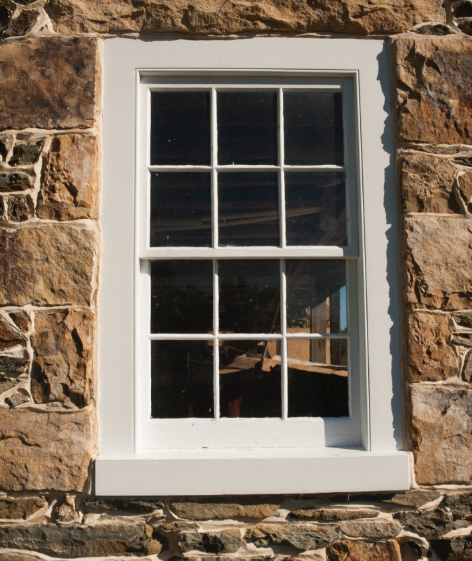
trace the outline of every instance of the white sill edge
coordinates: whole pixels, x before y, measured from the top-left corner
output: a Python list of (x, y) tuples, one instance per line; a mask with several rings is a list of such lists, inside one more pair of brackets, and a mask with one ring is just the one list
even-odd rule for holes
[[(308, 450), (287, 449), (283, 450), (263, 449), (250, 451), (234, 450), (229, 455), (226, 450), (165, 450), (158, 453), (135, 456), (98, 456), (95, 467), (95, 494), (103, 496), (131, 496), (275, 494), (353, 492), (401, 491), (409, 489), (409, 455), (405, 452), (368, 452), (356, 449), (325, 448)], [(234, 453), (241, 454), (237, 458)]]

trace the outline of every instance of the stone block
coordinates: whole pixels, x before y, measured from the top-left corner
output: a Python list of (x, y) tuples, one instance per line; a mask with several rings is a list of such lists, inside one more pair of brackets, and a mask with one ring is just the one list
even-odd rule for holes
[(472, 457), (470, 453), (472, 445), (472, 437), (470, 429), (472, 421), (472, 391), (463, 389), (455, 389), (442, 387), (414, 385), (411, 388), (411, 433), (412, 447), (415, 459), (415, 468), (416, 480), (419, 485), (456, 484), (470, 484), (472, 480)]
[(4, 43), (0, 47), (0, 59), (2, 63), (0, 67), (0, 130), (9, 129), (21, 129), (33, 127), (46, 129), (57, 128), (90, 127), (94, 125), (99, 94), (98, 80), (99, 72), (96, 40), (92, 38), (77, 38), (57, 37), (39, 37), (19, 42)]
[(34, 204), (30, 195), (10, 195), (7, 199), (7, 219), (12, 222), (24, 222), (34, 217)]
[(439, 537), (451, 531), (467, 527), (471, 524), (464, 520), (454, 521), (451, 515), (443, 510), (437, 510), (432, 512), (406, 512), (395, 514), (394, 518), (409, 531), (416, 533), (428, 539)]
[(407, 336), (407, 360), (406, 371), (408, 379), (412, 382), (429, 381), (437, 381), (460, 375), (459, 361), (451, 342), (451, 320), (447, 315), (415, 312), (408, 315), (407, 323), (408, 327)]
[(154, 499), (85, 499), (84, 504), (88, 512), (96, 510), (102, 511), (106, 510), (134, 514), (150, 514), (163, 508), (163, 503)]
[(34, 331), (31, 342), (34, 353), (31, 375), (31, 390), (35, 403), (60, 402), (67, 405), (82, 407), (91, 402), (92, 382), (93, 334), (94, 313), (88, 311), (81, 311), (65, 310), (39, 312), (35, 313)]
[(460, 212), (460, 207), (453, 191), (454, 177), (457, 169), (451, 162), (432, 155), (421, 153), (406, 154), (401, 158), (400, 165), (401, 188), (403, 212), (423, 212), (451, 214)]
[(242, 497), (237, 498), (219, 499), (201, 499), (197, 501), (173, 501), (170, 506), (174, 513), (181, 518), (193, 520), (218, 519), (245, 518), (256, 519), (263, 519), (273, 515), (278, 509), (281, 501), (276, 499), (269, 502), (260, 502)]
[(468, 537), (457, 537), (453, 539), (439, 539), (431, 540), (431, 550), (435, 553), (435, 558), (441, 561), (470, 561), (472, 558), (472, 538)]
[(42, 14), (41, 10), (32, 8), (33, 9), (24, 9), (13, 17), (4, 31), (3, 38), (20, 37), (25, 35), (32, 31)]
[(243, 544), (241, 532), (239, 529), (228, 529), (218, 532), (205, 532), (183, 533), (178, 536), (178, 546), (180, 552), (185, 553), (190, 551), (197, 550), (216, 554), (235, 553)]
[(90, 464), (97, 452), (94, 417), (90, 411), (84, 410), (77, 412), (40, 412), (23, 409), (15, 409), (7, 411), (0, 410), (0, 489), (7, 491), (42, 491), (46, 490), (67, 492), (72, 490), (81, 491), (88, 477)]
[(278, 525), (260, 524), (246, 530), (246, 539), (253, 541), (257, 547), (269, 547), (274, 545), (289, 546), (303, 551), (327, 546), (339, 540), (341, 535), (336, 531), (334, 527), (326, 525), (314, 525), (290, 523), (282, 525)]
[(0, 351), (1, 351), (20, 345), (26, 345), (26, 338), (20, 329), (9, 321), (5, 318), (0, 316)]
[(88, 218), (97, 218), (98, 176), (98, 142), (96, 137), (80, 135), (61, 135), (53, 138), (49, 151), (43, 159), (41, 189), (38, 198), (37, 213), (39, 218), (55, 220), (70, 220)]
[(434, 501), (435, 501), (441, 497), (441, 492), (433, 490), (416, 489), (414, 490), (403, 493), (396, 494), (389, 502), (399, 505), (411, 507), (418, 509), (423, 506)]
[(17, 173), (0, 173), (0, 192), (3, 193), (22, 191), (29, 189), (33, 187), (33, 179), (31, 175), (24, 173), (21, 172)]
[(36, 498), (1, 499), (0, 500), (0, 519), (7, 520), (21, 519), (25, 520), (34, 514), (46, 508), (48, 504), (44, 497), (38, 497)]
[(10, 305), (23, 306), (30, 303), (41, 305), (61, 305), (68, 304), (84, 306), (91, 306), (93, 299), (93, 269), (96, 250), (96, 236), (94, 231), (83, 225), (49, 225), (0, 228), (0, 253), (4, 256), (0, 262), (0, 281), (3, 287), (0, 299), (0, 305)]
[(351, 538), (378, 539), (388, 540), (394, 538), (403, 530), (399, 523), (394, 521), (378, 520), (363, 521), (359, 520), (354, 520), (352, 521), (345, 522), (338, 527), (338, 528), (343, 534)]
[(396, 541), (380, 541), (376, 543), (371, 543), (360, 541), (341, 541), (327, 548), (326, 553), (328, 561), (402, 561), (400, 547)]
[(19, 134), (15, 143), (12, 154), (8, 162), (12, 166), (23, 166), (35, 164), (38, 160), (44, 145), (44, 138), (29, 138), (29, 135)]
[(468, 219), (441, 217), (424, 216), (406, 218), (404, 224), (404, 246), (406, 265), (406, 299), (409, 304), (418, 308), (428, 308), (449, 310), (466, 309), (472, 307), (472, 277), (470, 273), (470, 264), (472, 260), (472, 225)]
[(409, 0), (407, 10), (402, 0), (342, 0), (335, 2), (328, 0), (263, 0), (259, 2), (239, 0), (222, 4), (219, 0), (148, 0), (139, 4), (132, 0), (123, 0), (119, 2), (97, 2), (93, 0), (49, 0), (45, 7), (55, 31), (61, 33), (117, 33), (130, 32), (147, 33), (178, 32), (182, 33), (227, 35), (236, 33), (272, 31), (281, 32), (297, 32), (320, 31), (366, 35), (370, 33), (395, 33), (405, 31), (417, 24), (428, 21), (445, 22), (445, 13), (439, 0)]
[(378, 511), (365, 509), (337, 509), (339, 508), (321, 509), (312, 508), (308, 509), (298, 509), (290, 512), (290, 518), (301, 520), (317, 520), (325, 522), (331, 522), (351, 520), (355, 520), (365, 518), (373, 518), (378, 516)]
[(457, 34), (441, 37), (405, 35), (394, 39), (393, 45), (396, 73), (397, 109), (397, 132), (400, 140), (444, 144), (472, 144), (472, 44), (469, 38)]

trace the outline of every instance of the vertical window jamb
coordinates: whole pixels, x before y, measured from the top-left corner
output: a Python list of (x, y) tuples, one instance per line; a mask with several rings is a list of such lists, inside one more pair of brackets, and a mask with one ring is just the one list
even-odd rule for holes
[(211, 129), (210, 133), (211, 137), (211, 162), (212, 170), (211, 172), (212, 176), (211, 180), (212, 192), (212, 238), (213, 248), (217, 248), (219, 244), (218, 217), (218, 186), (217, 184), (218, 178), (216, 169), (217, 161), (217, 96), (216, 89), (213, 87), (211, 90)]
[(219, 331), (219, 288), (218, 265), (218, 260), (214, 258), (213, 263), (213, 337), (212, 341), (213, 355), (213, 385), (214, 407), (214, 417), (217, 421), (220, 417), (219, 374), (219, 339), (218, 335)]
[(283, 108), (283, 91), (281, 87), (278, 90), (278, 117), (279, 155), (279, 208), (280, 230), (280, 242), (281, 248), (286, 248), (286, 233), (285, 210), (285, 188), (284, 165), (284, 131)]
[(285, 420), (288, 418), (288, 376), (287, 359), (286, 316), (286, 289), (285, 258), (280, 261), (281, 289), (281, 312), (280, 316), (281, 328), (281, 336), (282, 334), (280, 354), (281, 352), (281, 379), (282, 389), (281, 387), (282, 395), (282, 419)]

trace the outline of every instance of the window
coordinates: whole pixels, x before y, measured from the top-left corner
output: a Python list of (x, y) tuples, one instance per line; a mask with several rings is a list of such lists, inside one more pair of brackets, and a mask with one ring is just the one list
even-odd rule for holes
[(309, 39), (256, 39), (236, 41), (141, 41), (116, 39), (105, 41), (103, 248), (103, 269), (100, 289), (101, 447), (95, 484), (99, 494), (199, 494), (394, 490), (408, 487), (408, 457), (399, 449), (397, 296), (395, 254), (395, 208), (389, 154), (391, 147), (387, 104), (388, 74), (383, 42)]

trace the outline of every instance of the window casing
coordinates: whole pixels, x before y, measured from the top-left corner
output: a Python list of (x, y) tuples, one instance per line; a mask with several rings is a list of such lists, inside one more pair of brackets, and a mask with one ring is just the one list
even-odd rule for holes
[[(389, 156), (390, 144), (386, 104), (386, 58), (382, 42), (269, 39), (203, 42), (149, 43), (120, 39), (105, 42), (104, 143), (105, 168), (103, 209), (104, 259), (100, 299), (101, 348), (100, 361), (104, 367), (101, 385), (102, 448), (97, 464), (97, 491), (102, 494), (198, 494), (400, 489), (408, 486), (407, 456), (399, 449), (398, 432), (398, 337), (391, 307), (396, 300), (395, 264), (392, 260), (394, 201)], [(248, 336), (244, 333), (218, 332), (218, 266), (235, 262), (279, 263), (281, 326), (277, 333), (251, 333), (249, 339), (279, 342), (282, 375), (280, 416), (265, 418), (231, 418), (221, 415), (218, 361), (213, 362), (213, 418), (158, 419), (151, 409), (151, 347), (154, 341), (205, 341), (215, 349)], [(290, 416), (287, 343), (307, 336), (291, 335), (287, 327), (287, 264), (294, 261), (346, 264), (348, 332), (335, 334), (311, 333), (311, 341), (348, 340), (349, 416), (331, 418)], [(154, 164), (150, 156), (151, 92), (179, 92), (209, 91), (211, 107), (211, 160), (203, 166)], [(211, 262), (213, 266), (213, 308), (211, 329), (204, 333), (151, 332), (151, 264), (167, 262)], [(152, 175), (192, 172), (211, 176), (211, 239), (206, 247), (167, 246), (150, 238)], [(344, 162), (308, 166), (284, 163), (284, 92), (339, 92), (343, 99)], [(218, 94), (242, 91), (276, 92), (278, 117), (277, 163), (248, 165), (218, 161)], [(299, 245), (290, 243), (286, 229), (286, 178), (296, 173), (345, 173), (347, 243), (340, 245)], [(279, 244), (235, 246), (220, 232), (218, 186), (234, 172), (245, 173), (269, 173), (277, 176)], [(301, 474), (282, 482), (287, 466), (301, 470)], [(140, 483), (123, 482), (123, 476), (133, 470)], [(213, 63), (213, 52), (223, 54), (218, 64)], [(379, 478), (372, 475), (381, 465), (384, 475)], [(335, 474), (347, 470), (352, 474), (346, 479)], [(253, 484), (242, 474), (251, 469)], [(123, 101), (136, 109), (123, 112)], [(282, 53), (288, 43), (293, 48), (290, 55)], [(124, 329), (108, 331), (111, 325), (122, 325)], [(273, 49), (283, 55), (278, 59), (270, 55)], [(296, 61), (312, 60), (309, 68)], [(120, 348), (120, 359), (110, 351)], [(132, 87), (123, 80), (133, 78)], [(378, 180), (383, 186), (376, 194)]]

